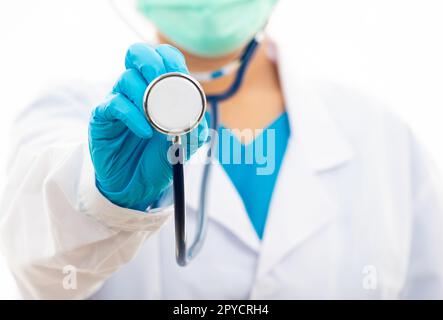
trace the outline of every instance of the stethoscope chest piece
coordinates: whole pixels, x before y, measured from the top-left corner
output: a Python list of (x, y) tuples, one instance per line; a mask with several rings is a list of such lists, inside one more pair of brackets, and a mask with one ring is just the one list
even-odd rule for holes
[(178, 136), (189, 132), (197, 126), (203, 118), (206, 110), (206, 98), (203, 90), (199, 83), (190, 76), (182, 73), (174, 72), (161, 75), (152, 81), (147, 88), (144, 97), (144, 111), (151, 125), (158, 131), (171, 136)]
[[(186, 237), (186, 223), (184, 177), (183, 171), (184, 151), (180, 137), (196, 128), (203, 119), (206, 111), (206, 97), (202, 88), (198, 82), (190, 76), (182, 73), (174, 72), (164, 74), (156, 78), (150, 83), (145, 91), (143, 105), (146, 116), (153, 128), (162, 133), (171, 137), (173, 142), (170, 149), (174, 154), (175, 161), (171, 162), (173, 175), (174, 212), (176, 247), (176, 257), (177, 263), (181, 266), (185, 266), (196, 254), (201, 246), (203, 236), (202, 232), (198, 232), (196, 237), (190, 248), (187, 248)], [(205, 216), (201, 216), (199, 220), (198, 230), (203, 230)]]

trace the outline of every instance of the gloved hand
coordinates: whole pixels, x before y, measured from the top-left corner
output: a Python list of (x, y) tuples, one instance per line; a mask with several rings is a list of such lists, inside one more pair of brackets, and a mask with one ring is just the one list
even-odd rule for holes
[[(143, 96), (149, 82), (165, 72), (179, 72), (188, 73), (183, 55), (174, 47), (167, 45), (153, 47), (146, 44), (134, 44), (127, 52), (125, 62), (126, 70), (115, 85), (108, 99), (93, 110), (89, 125), (89, 150), (95, 170), (96, 186), (105, 197), (115, 204), (122, 207), (140, 210), (144, 210), (160, 197), (162, 192), (172, 183), (172, 166), (168, 160), (167, 153), (171, 143), (169, 138), (151, 127), (143, 111)], [(208, 127), (205, 118), (197, 128), (190, 132), (185, 139), (188, 149), (186, 153), (187, 159), (193, 153), (208, 139)]]

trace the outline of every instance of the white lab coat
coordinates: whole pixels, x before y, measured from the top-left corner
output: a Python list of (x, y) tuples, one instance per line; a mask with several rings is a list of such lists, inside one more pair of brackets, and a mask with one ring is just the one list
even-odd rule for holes
[[(434, 169), (406, 126), (393, 115), (365, 97), (334, 85), (296, 79), (289, 52), (282, 49), (277, 57), (292, 133), (273, 196), (263, 241), (259, 241), (240, 199), (229, 179), (218, 164), (214, 165), (209, 194), (209, 217), (207, 238), (201, 253), (189, 266), (182, 268), (175, 264), (172, 212), (168, 202), (146, 213), (117, 207), (103, 197), (95, 187), (93, 169), (87, 146), (87, 126), (91, 109), (103, 99), (105, 91), (84, 87), (56, 91), (38, 101), (23, 111), (17, 121), (15, 131), (16, 142), (1, 206), (0, 227), (1, 246), (24, 298), (113, 298), (168, 299), (175, 298), (266, 299), (329, 298), (384, 299), (411, 298), (443, 298), (443, 208)], [(202, 165), (193, 160), (186, 167), (188, 212), (192, 223), (196, 206)]]

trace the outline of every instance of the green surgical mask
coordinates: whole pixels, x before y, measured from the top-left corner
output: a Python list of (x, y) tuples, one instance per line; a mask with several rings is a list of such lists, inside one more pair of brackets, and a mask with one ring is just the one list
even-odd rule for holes
[(178, 46), (193, 54), (210, 57), (223, 56), (240, 48), (253, 38), (257, 32), (263, 29), (277, 0), (138, 0), (138, 9), (155, 24), (159, 31)]

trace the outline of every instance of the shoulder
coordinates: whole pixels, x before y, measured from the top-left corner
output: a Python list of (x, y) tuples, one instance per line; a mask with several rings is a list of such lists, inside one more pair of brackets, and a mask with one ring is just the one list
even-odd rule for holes
[(401, 117), (382, 101), (369, 95), (360, 92), (356, 89), (330, 82), (314, 80), (311, 85), (314, 93), (325, 107), (330, 116), (336, 124), (339, 130), (344, 136), (355, 148), (360, 149), (362, 145), (366, 148), (389, 148), (386, 150), (399, 151), (402, 147), (404, 152), (408, 152), (411, 142), (414, 138), (409, 125)]
[(42, 120), (52, 116), (76, 116), (89, 117), (90, 110), (101, 102), (109, 92), (112, 87), (109, 83), (90, 83), (78, 80), (68, 80), (53, 84), (47, 85), (40, 90), (27, 104), (22, 107), (17, 109), (16, 116), (16, 121), (23, 122), (32, 115), (32, 120), (35, 121), (35, 117), (41, 116)]
[(336, 124), (338, 129), (346, 140), (350, 143), (357, 157), (358, 162), (364, 167), (372, 168), (399, 181), (409, 181), (414, 189), (424, 189), (424, 185), (429, 184), (431, 180), (440, 178), (439, 171), (426, 149), (406, 121), (382, 101), (351, 88), (327, 82), (313, 81), (312, 86), (316, 95), (322, 102), (330, 116)]
[(88, 105), (99, 103), (111, 90), (112, 86), (109, 82), (97, 82), (99, 83), (76, 80), (68, 80), (60, 82), (55, 85), (48, 86), (42, 90), (38, 97), (37, 101), (50, 101), (53, 99), (70, 101)]

